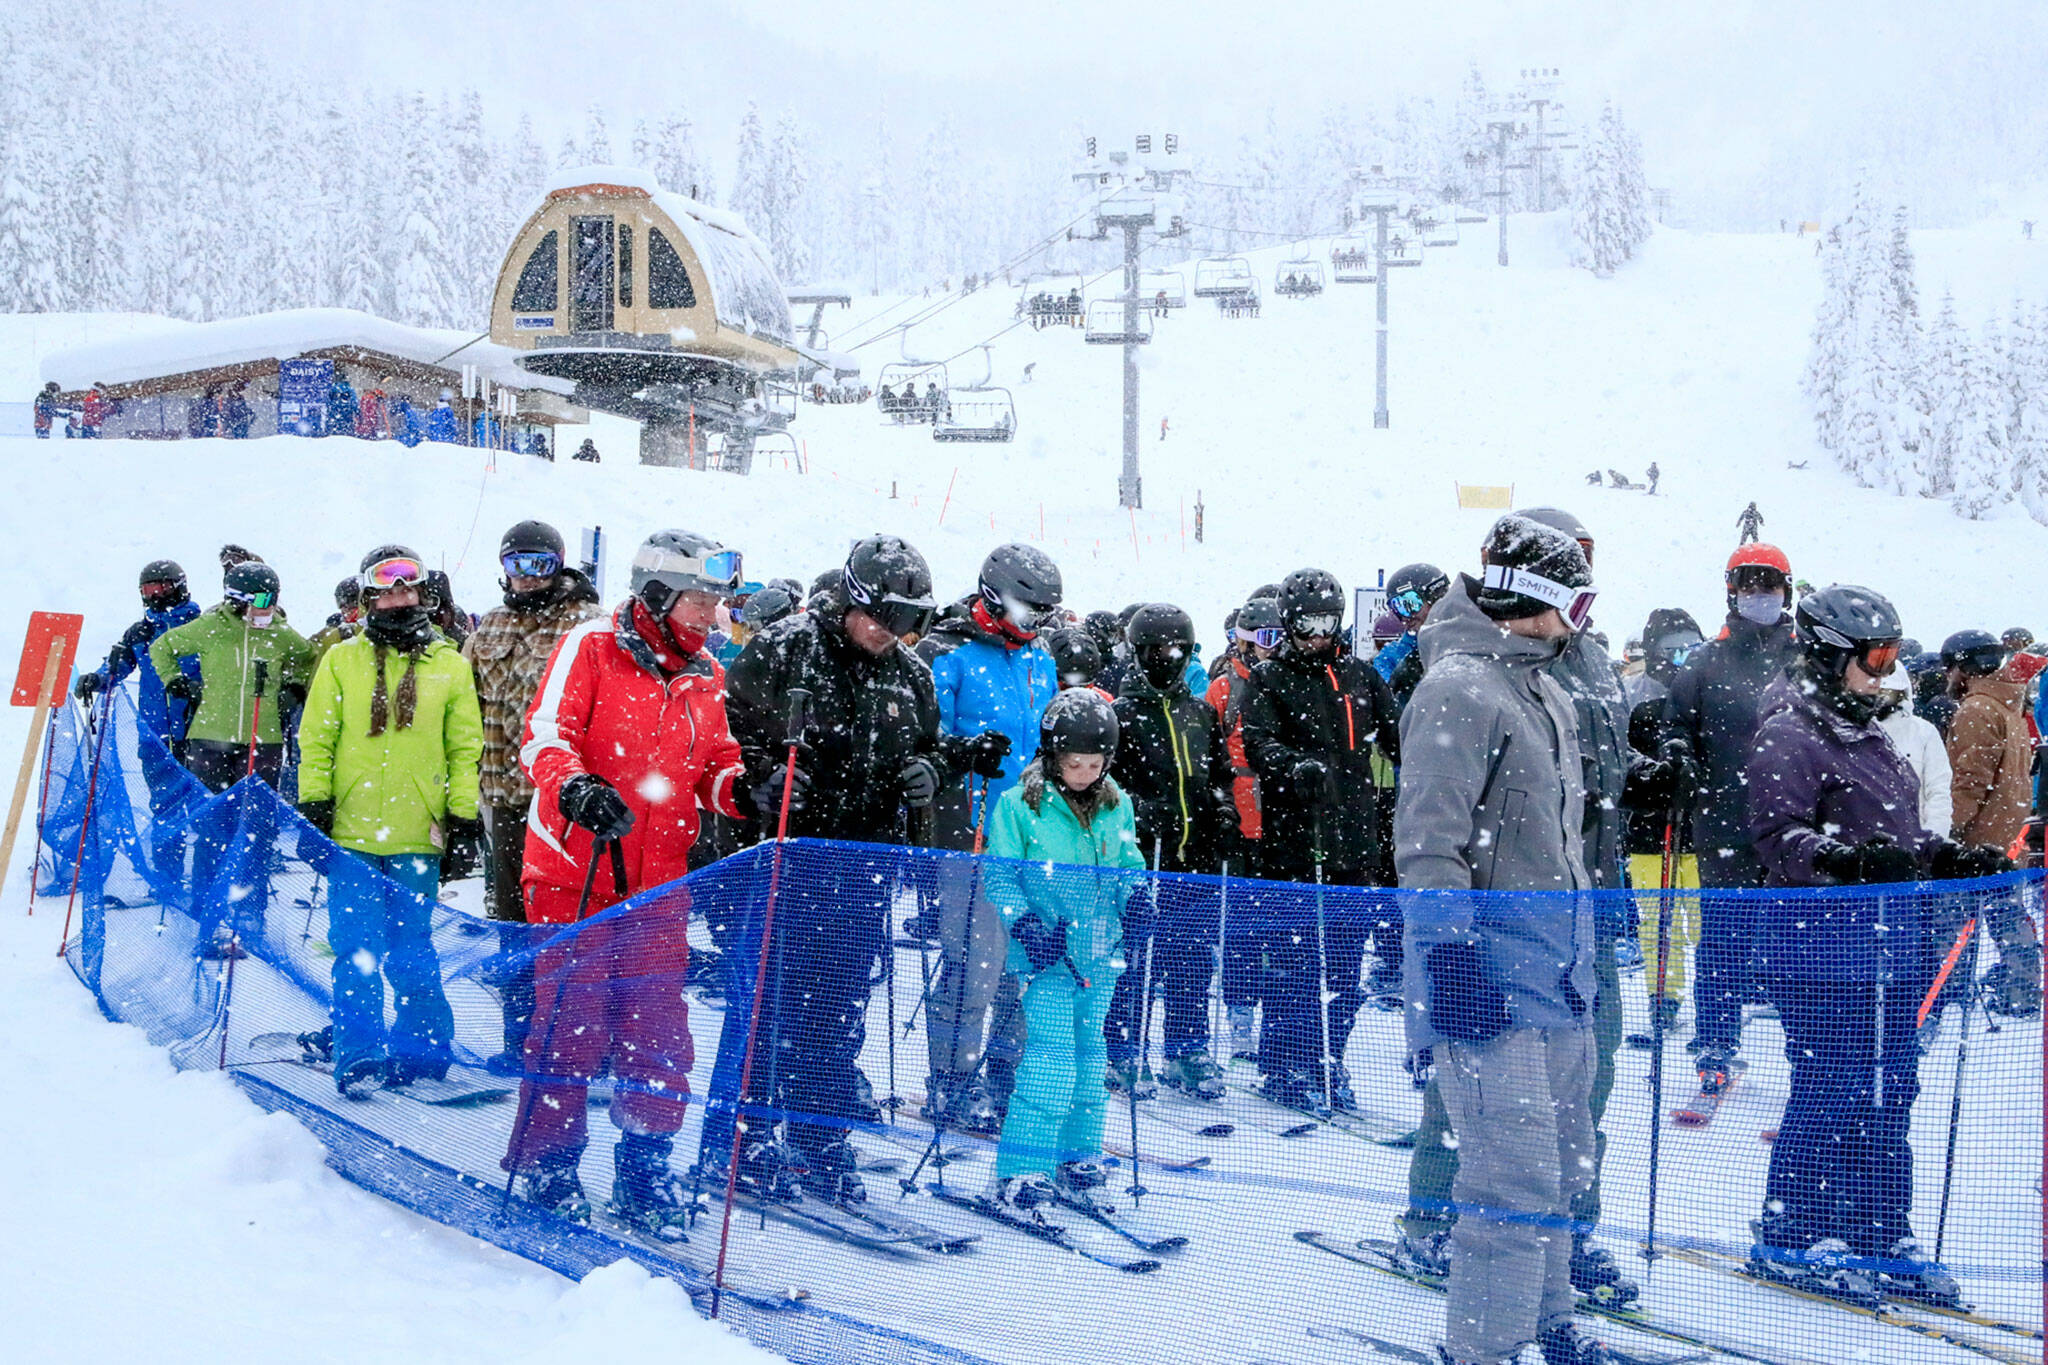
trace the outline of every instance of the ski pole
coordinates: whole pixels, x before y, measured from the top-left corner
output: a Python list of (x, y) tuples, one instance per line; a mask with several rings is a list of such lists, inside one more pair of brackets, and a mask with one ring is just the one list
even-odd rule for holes
[(87, 834), (91, 830), (98, 782), (98, 775), (107, 731), (111, 728), (112, 693), (107, 691), (98, 724), (94, 727), (89, 711), (87, 715), (88, 729), (94, 733), (94, 756), (90, 769), (86, 799), (79, 838), (74, 858), (74, 874), (68, 897), (66, 914), (56, 955), (60, 958), (66, 957), (69, 930), (80, 882)]
[(896, 957), (891, 908), (885, 904), (881, 924), (880, 949), (886, 965), (885, 974), (888, 1027), (887, 1032), (887, 1066), (889, 1097), (884, 1109), (886, 1119), (893, 1127), (893, 1119), (899, 1105), (897, 1094), (896, 1045), (896, 992), (895, 979)]
[[(1955, 1169), (1955, 1158), (1966, 1062), (1968, 1057), (1971, 1015), (1977, 993), (1974, 988), (1964, 993), (1959, 1041), (1954, 1072), (1934, 1258), (1937, 1263), (1941, 1261)], [(1959, 956), (1964, 944), (1974, 932), (1978, 919), (1973, 916), (1967, 923), (1944, 964), (1941, 973), (1928, 997), (1930, 1005)], [(1923, 1004), (1921, 1015), (1923, 1022), (1929, 1005)]]
[(746, 1124), (744, 1108), (750, 1090), (768, 962), (768, 951), (773, 937), (774, 917), (785, 843), (787, 839), (795, 770), (811, 693), (803, 688), (790, 688), (788, 694), (785, 772), (770, 879), (762, 922), (762, 934), (749, 1013), (748, 1028), (728, 1162), (719, 1248), (709, 1317), (717, 1319), (722, 1300), (723, 1274), (727, 1259), (732, 1209), (736, 1190), (738, 1165)]
[(1920, 1006), (1916, 1018), (1916, 1029), (1924, 1026), (1930, 1013), (1975, 931), (1977, 918), (1973, 915), (1963, 927), (1946, 956)]
[(1656, 987), (1652, 1000), (1652, 1031), (1651, 1082), (1653, 1105), (1650, 1138), (1649, 1178), (1644, 1259), (1653, 1263), (1658, 1256), (1655, 1239), (1663, 1107), (1663, 1057), (1666, 1015), (1662, 1005), (1666, 988), (1673, 888), (1676, 877), (1676, 829), (1679, 816), (1675, 805), (1668, 814), (1663, 833), (1658, 916)]
[[(1212, 1059), (1219, 1050), (1218, 1043), (1221, 1034), (1225, 1000), (1227, 965), (1228, 899), (1228, 858), (1220, 860), (1221, 875), (1219, 921), (1215, 959), (1215, 987), (1212, 997), (1210, 1013)], [(1227, 1065), (1229, 1058), (1226, 1051), (1223, 1061)]]
[(1133, 1010), (1138, 1029), (1137, 1049), (1131, 1059), (1131, 1077), (1126, 1087), (1132, 1161), (1132, 1182), (1126, 1192), (1132, 1195), (1134, 1207), (1141, 1201), (1144, 1191), (1140, 1179), (1140, 1150), (1137, 1118), (1138, 1086), (1149, 1070), (1149, 1031), (1152, 953), (1158, 915), (1158, 884), (1162, 845), (1160, 839), (1155, 837), (1149, 890), (1150, 910), (1146, 930), (1139, 1002)]
[(1324, 895), (1325, 875), (1322, 831), (1324, 819), (1319, 805), (1315, 817), (1314, 842), (1315, 898), (1314, 905), (1316, 922), (1318, 993), (1316, 1003), (1316, 1014), (1321, 1057), (1322, 1097), (1325, 1105), (1334, 1112), (1335, 1107), (1331, 1089), (1332, 1063), (1330, 1045), (1328, 1012), (1329, 996)]
[(267, 681), (268, 665), (266, 660), (258, 659), (254, 662), (255, 685), (252, 703), (250, 729), (245, 776), (255, 776), (256, 760), (263, 691)]
[[(983, 778), (977, 794), (970, 794), (970, 802), (978, 811), (972, 846), (972, 856), (978, 860), (983, 848), (988, 809), (987, 788), (989, 779)], [(918, 1015), (927, 1005), (935, 978), (927, 971), (923, 993), (903, 1027), (905, 1038), (914, 1030)], [(979, 865), (977, 861), (971, 879), (967, 916), (968, 934), (971, 939), (973, 908), (978, 897)], [(964, 977), (955, 971), (956, 996), (955, 1007), (957, 1032), (957, 1015), (964, 1007)], [(946, 974), (946, 945), (942, 942), (940, 967), (936, 979), (942, 983)]]

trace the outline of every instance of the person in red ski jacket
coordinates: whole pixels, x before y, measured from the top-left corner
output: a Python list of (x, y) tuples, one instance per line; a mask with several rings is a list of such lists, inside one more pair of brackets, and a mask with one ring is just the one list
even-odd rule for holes
[[(723, 672), (705, 647), (718, 601), (740, 584), (740, 555), (702, 536), (672, 529), (652, 535), (632, 561), (632, 596), (610, 615), (574, 627), (556, 646), (527, 715), (520, 761), (535, 791), (528, 821), (521, 885), (529, 924), (570, 924), (645, 890), (684, 877), (701, 806), (739, 820), (734, 790), (742, 774), (741, 750), (727, 726)], [(591, 1213), (576, 1172), (586, 1141), (586, 1093), (590, 1079), (607, 1071), (614, 1084), (612, 1115), (623, 1133), (615, 1149), (614, 1212), (660, 1238), (680, 1239), (687, 1209), (667, 1158), (685, 1113), (693, 1054), (685, 997), (688, 897), (674, 890), (579, 931), (537, 956), (534, 1012), (526, 1036), (521, 1106), (505, 1162), (530, 1202), (581, 1222)], [(613, 840), (624, 864), (624, 885), (615, 882)]]
[(80, 410), (81, 435), (87, 439), (98, 438), (105, 422), (119, 411), (119, 404), (108, 396), (103, 385), (95, 384), (87, 393)]

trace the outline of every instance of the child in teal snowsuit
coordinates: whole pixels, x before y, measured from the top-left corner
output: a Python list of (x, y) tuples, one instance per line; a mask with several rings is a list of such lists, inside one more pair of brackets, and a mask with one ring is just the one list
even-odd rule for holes
[(1108, 703), (1089, 690), (1065, 692), (1048, 708), (1042, 723), (1040, 757), (999, 801), (991, 819), (985, 887), (1009, 931), (1008, 969), (1020, 978), (1028, 1037), (1000, 1140), (995, 1172), (1000, 1198), (1010, 1198), (1020, 1176), (1042, 1187), (1092, 1166), (1100, 1154), (1107, 1100), (1102, 1078), (1106, 1061), (1103, 1025), (1118, 978), (1124, 969), (1122, 913), (1144, 866), (1137, 844), (1131, 803), (1105, 772), (1116, 741), (1116, 719)]

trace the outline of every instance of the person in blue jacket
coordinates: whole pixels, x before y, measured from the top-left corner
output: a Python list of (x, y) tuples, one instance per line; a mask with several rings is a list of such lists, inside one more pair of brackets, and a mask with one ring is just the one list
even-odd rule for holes
[(388, 420), (392, 435), (407, 447), (416, 447), (424, 438), (423, 426), (417, 410), (408, 399), (402, 396), (393, 396), (388, 411)]
[[(990, 809), (1016, 782), (1038, 753), (1041, 715), (1060, 690), (1056, 665), (1036, 638), (1063, 598), (1059, 567), (1041, 549), (1010, 543), (990, 552), (981, 569), (976, 593), (954, 606), (918, 647), (934, 673), (942, 733), (970, 740), (977, 746), (967, 776), (938, 811), (938, 845), (971, 850)], [(977, 886), (969, 859), (946, 859), (938, 872), (936, 931), (943, 958), (926, 1000), (930, 1069), (924, 1113), (935, 1121), (987, 1136), (996, 1135), (1020, 1049), (1011, 983), (996, 1014), (1013, 1025), (990, 1041), (986, 1079), (982, 1074), (983, 1028), (1005, 974), (1006, 940), (1001, 914)]]
[(181, 762), (191, 704), (183, 699), (167, 698), (162, 683), (149, 656), (149, 646), (162, 634), (199, 616), (200, 608), (191, 600), (184, 570), (172, 560), (155, 560), (143, 567), (138, 585), (145, 613), (124, 632), (99, 669), (81, 674), (74, 686), (74, 695), (88, 704), (100, 690), (117, 686), (133, 671), (138, 675), (138, 712), (143, 729), (164, 743)]
[(457, 419), (452, 407), (452, 392), (444, 389), (436, 406), (427, 419), (426, 432), (427, 441), (441, 443), (454, 443), (457, 439), (459, 427)]
[(343, 368), (337, 365), (330, 383), (327, 399), (325, 434), (353, 434), (358, 416), (358, 400)]

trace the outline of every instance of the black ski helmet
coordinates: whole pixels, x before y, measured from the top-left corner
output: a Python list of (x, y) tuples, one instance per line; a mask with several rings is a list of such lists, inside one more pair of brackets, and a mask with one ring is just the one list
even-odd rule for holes
[(2017, 626), (2005, 629), (2001, 635), (2001, 641), (2010, 652), (2024, 651), (2034, 644), (2035, 638), (2030, 629), (2024, 627)]
[(515, 524), (506, 530), (501, 539), (499, 554), (500, 559), (515, 553), (551, 553), (566, 562), (566, 551), (562, 536), (554, 527), (542, 521), (530, 519)]
[(1083, 619), (1082, 627), (1094, 641), (1105, 660), (1112, 656), (1116, 646), (1123, 636), (1123, 625), (1117, 614), (1104, 610), (1089, 612)]
[(1094, 638), (1083, 629), (1068, 629), (1051, 633), (1046, 642), (1062, 687), (1084, 686), (1092, 683), (1104, 667), (1102, 653)]
[(225, 576), (224, 595), (240, 614), (252, 607), (275, 607), (280, 585), (278, 575), (271, 567), (258, 561), (250, 560), (241, 562), (228, 569)]
[(1578, 542), (1590, 568), (1593, 558), (1593, 537), (1581, 521), (1572, 514), (1561, 509), (1549, 507), (1538, 507), (1519, 511), (1514, 514), (1562, 532)]
[(840, 577), (849, 605), (862, 611), (898, 637), (926, 633), (936, 610), (932, 576), (924, 557), (902, 538), (884, 534), (864, 538), (853, 545)]
[(1704, 640), (1703, 632), (1688, 611), (1676, 608), (1661, 608), (1650, 612), (1641, 639), (1646, 672), (1652, 677), (1668, 685), (1680, 667), (1689, 661), (1691, 654)]
[(187, 582), (184, 570), (174, 561), (164, 559), (152, 561), (144, 566), (139, 575), (138, 587), (147, 587), (154, 584), (173, 584), (184, 586)]
[[(1039, 749), (1043, 775), (1050, 786), (1058, 783), (1057, 760), (1063, 754), (1102, 754), (1105, 758), (1103, 779), (1113, 764), (1120, 728), (1112, 703), (1090, 688), (1073, 688), (1059, 693), (1047, 706), (1041, 717)], [(1086, 790), (1093, 791), (1102, 778)]]
[[(1443, 570), (1428, 562), (1418, 562), (1402, 566), (1387, 578), (1386, 589), (1389, 608), (1404, 620), (1433, 605), (1448, 591), (1451, 582)], [(1403, 608), (1410, 594), (1420, 605)]]
[[(1839, 683), (1850, 660), (1863, 654), (1873, 646), (1898, 644), (1903, 635), (1900, 617), (1888, 599), (1872, 590), (1860, 586), (1837, 584), (1816, 590), (1799, 600), (1794, 626), (1807, 663), (1818, 678)], [(1885, 667), (1870, 670), (1881, 676), (1889, 672), (1889, 661)]]
[(695, 592), (724, 597), (742, 582), (742, 556), (709, 537), (682, 529), (666, 529), (650, 534), (635, 554), (630, 570), (629, 591), (657, 616), (665, 616), (684, 592)]
[(1281, 614), (1277, 598), (1270, 596), (1255, 596), (1247, 601), (1238, 611), (1236, 629), (1241, 632), (1251, 632), (1264, 629), (1283, 629)]
[(337, 581), (333, 594), (336, 607), (343, 612), (360, 606), (361, 596), (358, 579), (354, 574)]
[[(1519, 589), (1536, 588), (1546, 591), (1588, 589), (1593, 577), (1582, 547), (1569, 532), (1516, 512), (1497, 519), (1481, 549), (1485, 572), (1477, 604), (1485, 615), (1496, 621), (1531, 618), (1567, 605)], [(1519, 586), (1515, 580), (1518, 574), (1525, 576)]]
[(1051, 557), (1032, 545), (1017, 543), (1000, 545), (987, 556), (981, 567), (978, 582), (978, 596), (985, 610), (996, 620), (1011, 620), (1007, 604), (1014, 601), (1029, 609), (1030, 619), (1010, 621), (1015, 630), (1028, 637), (1064, 597), (1061, 573)]
[(1976, 629), (1966, 629), (1952, 634), (1943, 643), (1940, 654), (1943, 667), (1956, 669), (1969, 677), (1990, 676), (2004, 667), (2009, 655), (2002, 642), (1987, 631)]
[(152, 561), (144, 566), (139, 576), (138, 589), (146, 606), (155, 609), (166, 609), (178, 606), (189, 600), (187, 579), (182, 567), (175, 562), (167, 559)]
[(757, 632), (795, 613), (798, 608), (797, 602), (784, 587), (768, 586), (750, 595), (741, 612), (741, 620), (751, 630)]
[(1181, 608), (1166, 603), (1151, 603), (1141, 606), (1132, 617), (1126, 631), (1127, 640), (1135, 652), (1149, 646), (1177, 644), (1191, 652), (1196, 636), (1193, 620)]
[(371, 571), (377, 566), (393, 560), (409, 560), (418, 568), (417, 577), (407, 580), (415, 583), (425, 604), (428, 589), (423, 561), (414, 551), (404, 545), (392, 543), (376, 547), (362, 557), (357, 578), (360, 604), (366, 611), (372, 608), (375, 598), (393, 583), (380, 586), (374, 581)]
[[(1279, 584), (1278, 607), (1283, 627), (1291, 635), (1336, 635), (1344, 614), (1344, 596), (1342, 587), (1334, 576), (1321, 569), (1308, 568), (1293, 571)], [(1303, 629), (1312, 623), (1314, 630)]]

